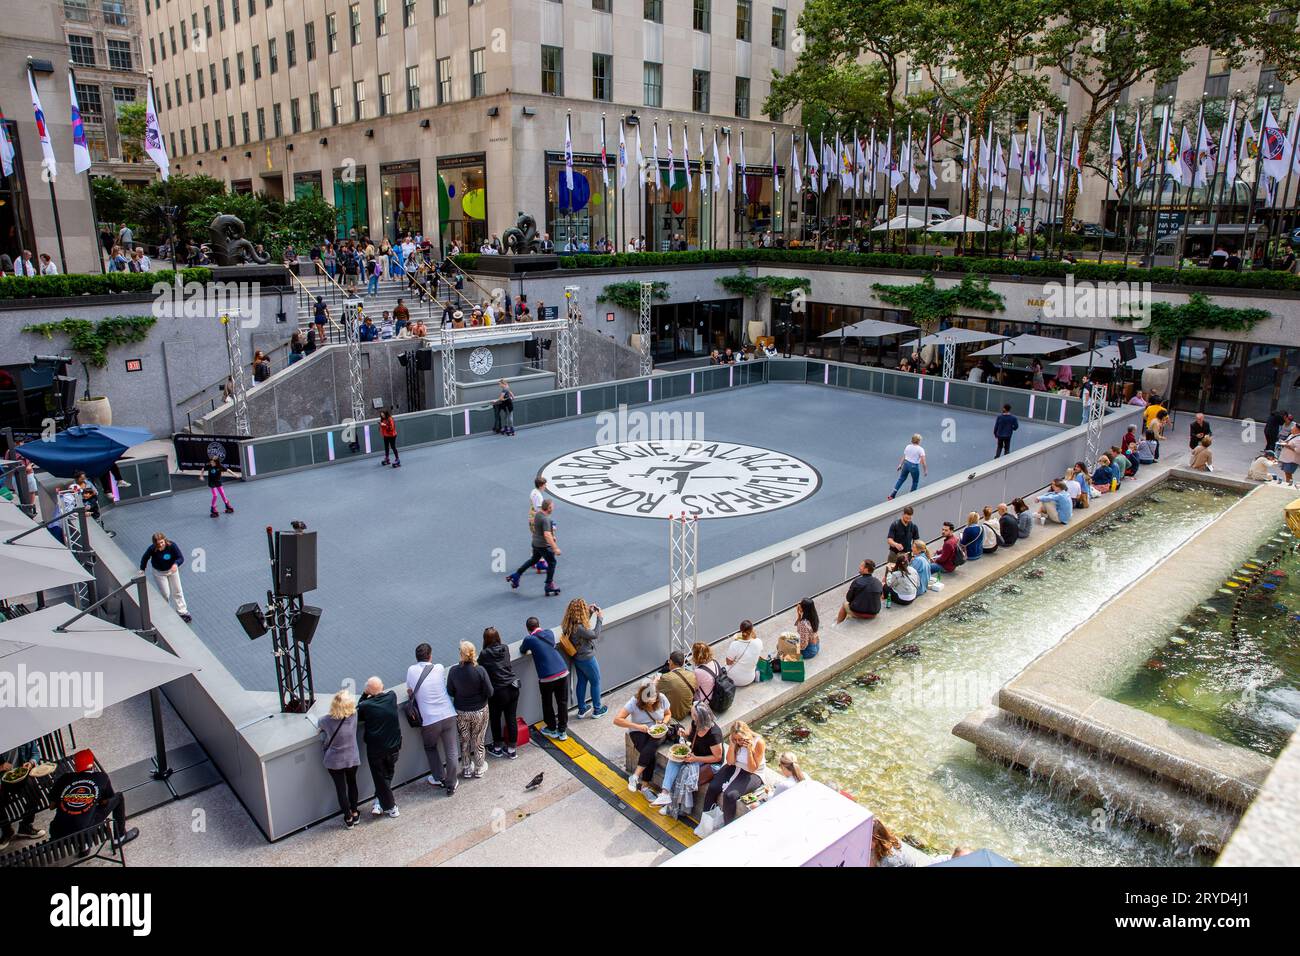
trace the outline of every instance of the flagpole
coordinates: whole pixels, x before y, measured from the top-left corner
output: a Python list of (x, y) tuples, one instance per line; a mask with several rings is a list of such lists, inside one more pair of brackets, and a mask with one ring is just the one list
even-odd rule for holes
[(922, 256), (928, 255), (929, 203), (931, 199), (933, 154), (933, 146), (931, 122), (928, 120), (926, 132), (926, 184), (923, 214), (921, 218), (925, 225), (922, 230), (923, 241)]
[[(1027, 257), (1032, 261), (1035, 246), (1037, 218), (1037, 203), (1038, 185), (1041, 172), (1039, 161), (1041, 157), (1039, 148), (1042, 144), (1041, 135), (1042, 114), (1040, 113), (1037, 132), (1033, 148), (1034, 154), (1034, 179), (1030, 192), (1031, 212), (1028, 238)], [(1023, 164), (1028, 161), (1026, 155), (1022, 160), (1022, 180), (1023, 178)]]
[[(986, 212), (983, 249), (983, 255), (987, 258), (989, 251), (989, 227), (991, 223), (992, 195), (994, 185), (992, 177), (994, 169), (996, 149), (994, 143), (995, 127), (995, 118), (990, 120), (990, 133), (986, 147), (989, 151), (987, 166), (986, 187), (987, 192), (986, 201)], [(1005, 193), (1005, 182), (1003, 192)]]
[(878, 146), (876, 125), (873, 119), (871, 139), (871, 154), (870, 158), (871, 170), (871, 195), (867, 231), (869, 252), (874, 252), (874, 219), (877, 202), (876, 193), (878, 182)]
[[(1285, 216), (1286, 205), (1290, 191), (1291, 178), (1295, 163), (1294, 153), (1297, 137), (1293, 137), (1291, 141), (1292, 151), (1292, 158), (1288, 163), (1286, 176), (1282, 183), (1282, 192), (1276, 197), (1279, 201), (1275, 205), (1275, 210), (1270, 218), (1269, 240), (1270, 245), (1281, 232)], [(1300, 120), (1296, 115), (1297, 110), (1293, 109), (1288, 125), (1293, 126), (1300, 135)], [(1271, 261), (1271, 256), (1265, 257)]]
[[(49, 189), (60, 260), (60, 267), (63, 273), (67, 274), (67, 263), (55, 188), (56, 170), (47, 170), (45, 176)], [(29, 80), (34, 90), (35, 84), (33, 62), (33, 57), (28, 56), (26, 64)], [(45, 124), (47, 137), (49, 137), (48, 119)], [(98, 245), (98, 234), (96, 230), (95, 241)], [(50, 144), (52, 149), (52, 138)]]
[(1130, 256), (1136, 205), (1136, 199), (1140, 199), (1141, 193), (1141, 184), (1137, 188), (1135, 196), (1132, 184), (1134, 179), (1133, 170), (1141, 170), (1141, 158), (1138, 153), (1137, 146), (1141, 133), (1141, 106), (1144, 98), (1139, 98), (1138, 113), (1135, 122), (1133, 145), (1130, 152), (1126, 168), (1129, 174), (1129, 202), (1130, 206), (1126, 230), (1123, 266), (1127, 269)]
[(960, 214), (962, 218), (962, 229), (960, 247), (960, 254), (964, 256), (966, 252), (966, 234), (968, 222), (968, 216), (969, 190), (972, 185), (970, 163), (970, 117), (967, 115), (962, 160), (963, 177), (962, 181)]
[[(1009, 115), (1008, 122), (1008, 163), (1002, 189), (1003, 197), (1000, 212), (998, 253), (998, 259), (1003, 259), (1006, 229), (1006, 213), (1008, 198), (1008, 180), (1010, 172), (1009, 162), (1014, 148), (1014, 117)], [(1023, 155), (1021, 162), (1023, 166)]]
[(1048, 194), (1048, 211), (1049, 219), (1045, 258), (1051, 259), (1053, 249), (1056, 244), (1055, 207), (1062, 163), (1061, 154), (1064, 144), (1064, 121), (1066, 114), (1062, 113), (1058, 120), (1055, 163)]
[[(1221, 157), (1227, 148), (1228, 167), (1232, 165), (1235, 158), (1238, 138), (1236, 134), (1237, 129), (1235, 116), (1236, 100), (1234, 99), (1230, 108), (1229, 120), (1225, 125), (1226, 143), (1221, 143), (1216, 153), (1216, 178)], [(1216, 246), (1218, 224), (1223, 210), (1219, 208), (1217, 213), (1212, 209), (1210, 215), (1213, 221), (1209, 247), (1212, 254)], [(1212, 200), (1214, 207), (1221, 207), (1224, 193), (1233, 185), (1228, 182), (1228, 172), (1225, 168), (1223, 184), (1219, 187), (1217, 201)], [(1231, 192), (1231, 204), (1235, 206), (1235, 186)]]
[[(1187, 185), (1186, 208), (1180, 230), (1176, 271), (1181, 271), (1184, 258), (1184, 250), (1192, 207), (1192, 193), (1200, 168), (1200, 158), (1199, 151), (1204, 125), (1204, 101), (1206, 94), (1202, 93), (1202, 105), (1198, 115), (1198, 124), (1193, 146), (1196, 162), (1191, 168), (1191, 180)], [(1180, 136), (1180, 149), (1179, 161), (1182, 161)]]
[[(1116, 159), (1113, 153), (1113, 148), (1117, 134), (1116, 119), (1113, 109), (1112, 116), (1111, 132), (1106, 149), (1108, 162), (1107, 183), (1106, 195), (1103, 205), (1100, 227), (1101, 233), (1099, 240), (1098, 264), (1102, 264), (1104, 252), (1106, 225), (1106, 209), (1109, 202), (1113, 182)], [(1118, 228), (1118, 209), (1117, 208), (1116, 222)]]
[[(91, 236), (96, 253), (96, 258), (101, 270), (101, 274), (106, 274), (105, 256), (99, 238), (99, 231), (94, 191), (89, 167), (86, 172), (92, 222), (92, 229)], [(75, 91), (75, 61), (69, 59), (68, 64), (70, 80)]]
[(1232, 127), (1235, 123), (1235, 100), (1229, 107), (1229, 116), (1222, 128), (1219, 145), (1215, 151), (1213, 171), (1208, 184), (1206, 199), (1206, 216), (1211, 225), (1211, 232), (1208, 251), (1213, 254), (1217, 237), (1218, 217), (1215, 212), (1216, 185), (1222, 163), (1221, 159), (1225, 149), (1231, 149), (1233, 145)]
[[(1029, 124), (1027, 119), (1019, 170), (1017, 199), (1015, 211), (1016, 215), (1016, 228), (1012, 233), (1013, 238), (1012, 247), (1012, 260), (1016, 259), (1018, 255), (1018, 241), (1020, 221), (1020, 211), (1023, 198), (1025, 166), (1028, 158), (1028, 148)], [(1004, 209), (1004, 228), (1005, 226), (1005, 207)], [(1004, 208), (1005, 206), (1005, 189), (1004, 191)]]

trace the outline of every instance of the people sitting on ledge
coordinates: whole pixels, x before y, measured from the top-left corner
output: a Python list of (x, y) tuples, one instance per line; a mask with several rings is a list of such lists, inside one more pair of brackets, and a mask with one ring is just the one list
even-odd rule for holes
[(1072, 515), (1073, 507), (1073, 501), (1066, 489), (1066, 482), (1061, 479), (1053, 479), (1050, 491), (1044, 492), (1038, 496), (1040, 521), (1044, 523), (1050, 522), (1064, 525), (1068, 523)]
[(1091, 481), (1093, 489), (1102, 494), (1108, 493), (1117, 487), (1117, 480), (1114, 474), (1110, 457), (1103, 454), (1098, 458), (1097, 465), (1092, 474)]
[(961, 533), (959, 543), (964, 549), (967, 561), (979, 560), (982, 556), (984, 547), (984, 530), (980, 523), (980, 515), (973, 511), (968, 514), (967, 523)]
[(942, 544), (934, 559), (931, 569), (932, 575), (937, 570), (946, 573), (951, 573), (956, 570), (959, 550), (961, 546), (960, 538), (953, 522), (945, 521), (941, 526)]
[(763, 648), (761, 639), (757, 636), (753, 623), (747, 619), (740, 622), (739, 631), (726, 650), (725, 665), (730, 676), (737, 687), (744, 686), (754, 683), (757, 677), (757, 667)]
[(880, 614), (884, 585), (874, 577), (876, 566), (873, 560), (864, 559), (859, 566), (859, 574), (850, 582), (846, 597), (837, 615), (836, 624), (841, 623), (850, 616), (856, 619), (871, 619)]

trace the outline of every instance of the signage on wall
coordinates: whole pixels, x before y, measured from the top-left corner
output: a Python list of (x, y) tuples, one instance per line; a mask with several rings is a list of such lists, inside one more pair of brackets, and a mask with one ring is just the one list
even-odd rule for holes
[(608, 322), (615, 322), (615, 312), (607, 312), (605, 319)]
[(559, 306), (543, 306), (540, 310), (539, 321), (552, 321), (559, 319)]
[(125, 360), (125, 371), (129, 373), (142, 371), (143, 365), (142, 359), (138, 358)]
[(178, 433), (173, 436), (173, 443), (176, 454), (176, 466), (179, 471), (192, 470), (201, 470), (206, 467), (210, 458), (215, 458), (222, 464), (238, 473), (242, 472), (239, 444), (244, 438), (237, 436), (208, 436), (189, 433)]

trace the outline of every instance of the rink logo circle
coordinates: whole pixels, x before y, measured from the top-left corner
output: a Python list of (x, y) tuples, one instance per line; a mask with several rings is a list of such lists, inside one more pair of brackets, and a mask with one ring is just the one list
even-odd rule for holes
[(658, 518), (686, 514), (703, 519), (740, 517), (765, 513), (805, 501), (821, 487), (821, 474), (810, 464), (785, 453), (741, 443), (702, 441), (640, 441), (593, 446), (568, 453), (547, 463), (539, 472), (547, 481), (546, 493), (561, 502), (601, 512), (636, 517)]

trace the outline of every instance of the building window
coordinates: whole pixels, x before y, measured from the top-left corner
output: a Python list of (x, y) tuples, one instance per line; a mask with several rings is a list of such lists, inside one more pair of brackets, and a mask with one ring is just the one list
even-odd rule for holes
[(563, 48), (543, 45), (541, 49), (541, 91), (543, 95), (563, 96)]
[(693, 19), (693, 26), (694, 30), (707, 33), (711, 31), (711, 0), (694, 0)]
[(244, 85), (246, 81), (246, 73), (244, 52), (241, 51), (236, 53), (236, 69), (239, 85)]
[(735, 116), (747, 119), (750, 115), (750, 78), (737, 76), (735, 80)]
[(70, 57), (77, 66), (96, 66), (96, 59), (93, 38), (79, 35), (69, 35)]
[(223, 85), (225, 90), (229, 90), (231, 85), (231, 78), (229, 57), (225, 57), (222, 61)]
[(273, 122), (273, 135), (278, 138), (283, 134), (282, 124), (282, 112), (280, 103), (275, 103), (272, 108)]
[(773, 8), (772, 17), (771, 46), (775, 49), (785, 50), (786, 46), (786, 10), (781, 8)]
[(206, 95), (204, 74), (201, 68), (197, 73), (198, 93), (201, 101)]
[(157, 65), (158, 60), (154, 37), (149, 37), (150, 59), (151, 65)]
[[(243, 140), (244, 144), (248, 144), (251, 140), (250, 120), (248, 112), (242, 112), (241, 116)], [(232, 10), (238, 11), (237, 3), (232, 5)]]
[(129, 23), (124, 0), (102, 0), (101, 7), (103, 17), (106, 24), (116, 26), (125, 26)]
[(185, 78), (186, 100), (187, 103), (193, 103), (193, 87), (191, 75), (186, 74)]
[(256, 111), (257, 140), (265, 140), (266, 136), (265, 109), (259, 106)]
[(592, 11), (609, 13), (612, 12), (612, 0), (592, 0)]
[(354, 116), (354, 120), (360, 120), (364, 118), (365, 93), (363, 80), (358, 80), (353, 82)]
[(276, 38), (270, 38), (268, 41), (268, 64), (271, 75), (275, 75), (278, 71), (278, 46)]
[(100, 87), (98, 85), (77, 83), (76, 88), (80, 109), (84, 119), (103, 122), (103, 112)]
[(354, 2), (349, 9), (350, 35), (351, 46), (356, 46), (360, 44), (361, 36), (361, 24), (360, 5)]
[(662, 0), (644, 0), (643, 13), (643, 20), (663, 24), (663, 5)]
[(612, 101), (612, 55), (596, 53), (592, 57), (592, 96), (595, 101)]
[(209, 75), (211, 88), (214, 94), (216, 93), (218, 86), (216, 65), (214, 61), (209, 64)]
[(480, 97), (485, 95), (486, 87), (485, 48), (479, 48), (471, 51), (470, 56), (471, 74), (470, 97)]
[[(225, 5), (225, 0), (216, 0), (218, 27), (219, 30), (224, 31), (226, 28)], [(234, 140), (233, 127), (232, 125), (231, 130), (230, 138), (233, 146)]]
[[(241, 14), (238, 0), (232, 0), (231, 5), (231, 11), (234, 23), (237, 24), (241, 21)], [(247, 137), (244, 141), (247, 142)]]
[(229, 141), (232, 147), (236, 144), (235, 119), (233, 115), (227, 116), (227, 128)]
[(420, 106), (419, 66), (406, 67), (406, 94), (408, 111), (418, 110)]
[(163, 87), (164, 89), (166, 104), (166, 109), (168, 110), (172, 109), (171, 87), (164, 83)]
[(342, 106), (341, 87), (331, 87), (331, 125), (337, 125), (341, 122), (342, 110)]
[(223, 134), (222, 127), (219, 121), (213, 121), (213, 132), (215, 139), (216, 149), (223, 149)]
[(261, 55), (260, 46), (254, 45), (252, 49), (252, 67), (253, 79), (256, 81), (262, 77)]
[(645, 106), (654, 107), (662, 107), (662, 63), (646, 62), (643, 65), (643, 97)]
[(204, 9), (204, 17), (205, 33), (206, 37), (211, 38), (213, 34), (211, 7), (205, 6)]
[(327, 53), (334, 53), (338, 51), (337, 15), (332, 13), (327, 15), (326, 19), (327, 47)]
[(177, 55), (177, 46), (174, 26), (168, 28), (168, 33), (172, 56)]
[(291, 120), (290, 127), (292, 133), (299, 133), (301, 129), (300, 100), (297, 98), (293, 98), (290, 103), (290, 116)]
[(291, 29), (286, 36), (286, 54), (287, 66), (291, 68), (295, 67), (297, 62), (296, 45), (295, 33)]
[(204, 151), (210, 150), (211, 146), (209, 134), (209, 125), (205, 122), (202, 127), (203, 137), (203, 147)]
[(90, 17), (88, 0), (65, 0), (64, 5), (65, 18), (70, 21), (81, 22), (89, 22)]
[(321, 120), (320, 109), (320, 98), (318, 92), (314, 92), (309, 95), (309, 116), (310, 128), (312, 131), (319, 129)]
[(376, 27), (376, 37), (387, 36), (387, 0), (374, 0), (375, 19)]
[(744, 41), (750, 41), (752, 37), (752, 0), (737, 0), (736, 11), (736, 39)]
[(390, 113), (391, 97), (391, 73), (387, 73), (379, 75), (379, 116), (386, 116)]
[(404, 0), (403, 15), (403, 24), (404, 28), (408, 28), (416, 24), (416, 0)]
[(435, 0), (435, 16), (447, 16), (449, 0)]
[(449, 57), (437, 59), (437, 104), (441, 105), (451, 101), (451, 61)]
[(710, 109), (709, 101), (710, 81), (710, 75), (707, 71), (693, 70), (692, 75), (692, 95), (693, 111), (700, 113), (708, 113)]
[(120, 113), (120, 107), (127, 104), (131, 104), (137, 102), (137, 90), (133, 87), (113, 86), (113, 98), (115, 106)]

